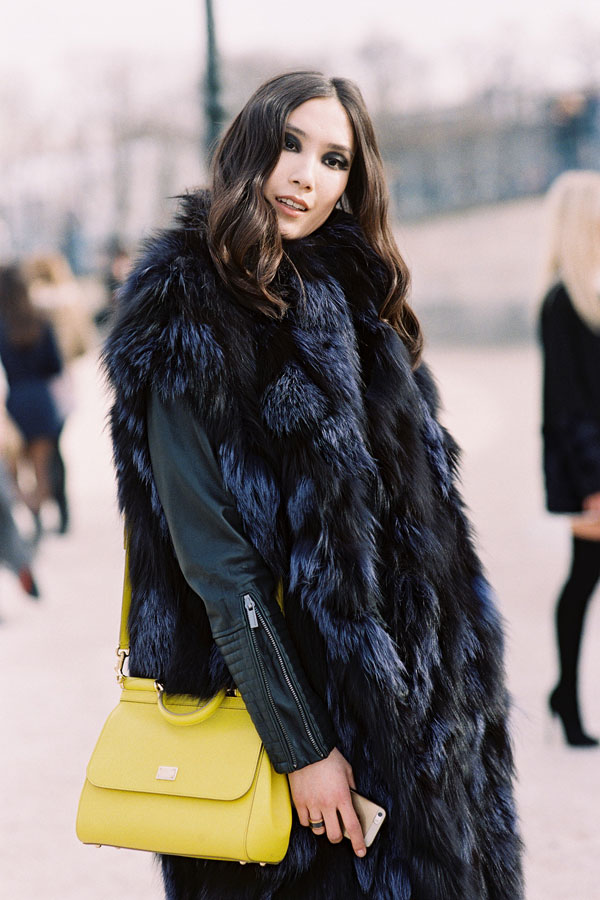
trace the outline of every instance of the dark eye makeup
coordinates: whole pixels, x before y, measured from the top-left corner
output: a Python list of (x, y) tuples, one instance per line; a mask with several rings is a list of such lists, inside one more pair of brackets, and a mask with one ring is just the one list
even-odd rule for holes
[(336, 169), (345, 170), (349, 167), (348, 161), (345, 157), (338, 154), (327, 154), (323, 160), (328, 167)]
[[(341, 170), (345, 170), (349, 168), (349, 162), (343, 154), (329, 152), (323, 156), (323, 161), (326, 166), (333, 169)], [(286, 131), (283, 142), (283, 149), (288, 151), (297, 152), (301, 151), (301, 145), (299, 139), (293, 134)]]
[(293, 135), (287, 132), (284, 137), (283, 148), (287, 150), (296, 150), (300, 149), (300, 143), (298, 139)]

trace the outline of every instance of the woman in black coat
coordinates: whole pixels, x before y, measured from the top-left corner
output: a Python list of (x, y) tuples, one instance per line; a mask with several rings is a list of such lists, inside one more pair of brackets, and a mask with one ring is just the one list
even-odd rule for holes
[(579, 710), (577, 684), (579, 653), (586, 610), (600, 575), (600, 172), (564, 172), (549, 191), (549, 234), (546, 270), (548, 289), (543, 301), (540, 322), (544, 359), (543, 432), (547, 505), (550, 512), (572, 514), (572, 560), (570, 572), (559, 597), (556, 609), (556, 630), (560, 664), (560, 678), (549, 699), (551, 711), (561, 718), (566, 740), (572, 746), (596, 746), (599, 742), (583, 731)]
[[(212, 191), (187, 197), (175, 227), (151, 241), (120, 294), (116, 321), (105, 349), (105, 364), (114, 394), (112, 429), (120, 502), (129, 529), (132, 590), (130, 672), (161, 680), (168, 692), (210, 697), (221, 687), (238, 686), (275, 769), (288, 775), (295, 812), (288, 852), (280, 865), (263, 867), (168, 856), (161, 858), (166, 892), (170, 900), (489, 900), (516, 900), (522, 896), (519, 841), (514, 810), (501, 627), (491, 592), (481, 571), (456, 485), (457, 447), (436, 420), (436, 389), (420, 357), (422, 333), (406, 301), (408, 274), (391, 234), (380, 156), (363, 98), (352, 82), (304, 72), (277, 76), (256, 91), (226, 133), (215, 155)], [(349, 793), (353, 787), (387, 809), (387, 821), (367, 854)], [(283, 612), (276, 601), (277, 584), (283, 585)], [(342, 841), (341, 821), (352, 839)]]

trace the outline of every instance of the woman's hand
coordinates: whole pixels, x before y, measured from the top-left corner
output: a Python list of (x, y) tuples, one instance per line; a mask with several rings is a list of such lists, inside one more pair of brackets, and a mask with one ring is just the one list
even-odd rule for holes
[(366, 852), (362, 831), (351, 800), (350, 787), (355, 788), (355, 783), (351, 767), (338, 749), (334, 748), (327, 758), (288, 774), (293, 801), (301, 824), (306, 827), (310, 827), (310, 822), (324, 821), (324, 827), (312, 829), (315, 835), (327, 833), (328, 839), (333, 843), (340, 843), (343, 837), (339, 816), (350, 838), (354, 852), (359, 856), (364, 856)]
[(600, 512), (600, 492), (598, 492), (593, 494), (586, 497), (583, 501), (583, 510), (591, 512)]

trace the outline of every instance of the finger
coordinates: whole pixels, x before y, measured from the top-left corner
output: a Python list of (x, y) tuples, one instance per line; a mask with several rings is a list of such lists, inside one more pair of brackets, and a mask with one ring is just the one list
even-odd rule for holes
[(350, 787), (354, 790), (356, 790), (356, 784), (353, 773), (352, 769), (350, 767), (348, 774), (348, 781), (349, 787)]
[(307, 806), (294, 804), (295, 806), (299, 821), (302, 826), (308, 827), (309, 823), (309, 812)]
[(313, 808), (309, 808), (308, 813), (308, 823), (311, 830), (315, 835), (322, 835), (326, 832), (325, 825), (321, 825), (320, 827), (314, 827), (312, 823), (323, 822), (324, 818), (321, 812)]
[(340, 821), (338, 816), (337, 809), (333, 808), (333, 809), (325, 811), (324, 815), (327, 837), (330, 842), (336, 844), (341, 842), (343, 838), (342, 830), (340, 825)]
[(340, 814), (342, 818), (343, 824), (352, 844), (354, 852), (359, 856), (364, 856), (366, 853), (366, 847), (360, 823), (351, 801), (340, 806)]

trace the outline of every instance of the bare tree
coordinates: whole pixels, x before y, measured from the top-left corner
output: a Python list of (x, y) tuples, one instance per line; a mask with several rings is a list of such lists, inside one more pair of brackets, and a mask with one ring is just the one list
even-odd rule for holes
[(364, 72), (365, 92), (369, 104), (375, 113), (388, 114), (407, 111), (423, 104), (427, 97), (430, 67), (423, 59), (413, 52), (403, 43), (380, 36), (375, 36), (368, 39), (357, 51), (357, 58)]

